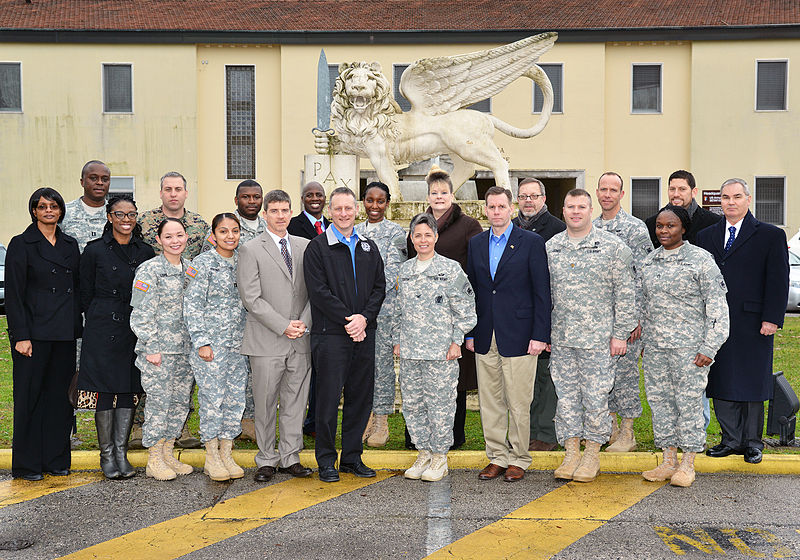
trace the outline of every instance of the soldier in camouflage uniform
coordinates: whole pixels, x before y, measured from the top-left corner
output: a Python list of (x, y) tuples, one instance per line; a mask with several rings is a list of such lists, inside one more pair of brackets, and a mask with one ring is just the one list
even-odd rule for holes
[[(184, 259), (190, 260), (200, 254), (207, 231), (208, 225), (199, 214), (190, 211), (184, 207), (188, 194), (186, 178), (178, 172), (173, 171), (167, 173), (161, 178), (159, 196), (162, 201), (162, 205), (155, 209), (143, 212), (138, 218), (138, 222), (141, 226), (144, 240), (153, 248), (157, 255), (161, 254), (162, 248), (156, 239), (157, 229), (163, 220), (168, 216), (180, 220), (186, 230), (187, 242), (183, 255)], [(185, 422), (177, 445), (187, 448), (195, 448), (200, 447), (200, 441), (193, 437)], [(143, 423), (143, 411), (146, 404), (146, 395), (138, 405), (133, 434), (137, 434), (138, 428)], [(190, 399), (188, 405), (191, 412), (193, 406)]]
[(239, 353), (244, 331), (245, 313), (236, 282), (239, 236), (239, 220), (232, 212), (216, 215), (212, 222), (215, 249), (201, 254), (192, 261), (192, 268), (196, 271), (184, 295), (184, 313), (193, 348), (190, 354), (190, 361), (198, 387), (199, 412), (201, 437), (206, 447), (206, 473), (215, 481), (244, 477), (244, 472), (231, 456), (233, 440), (241, 431), (241, 421), (245, 403), (245, 389), (248, 372), (246, 357)]
[(367, 212), (368, 220), (355, 226), (355, 230), (359, 237), (372, 239), (378, 247), (383, 260), (386, 282), (386, 296), (377, 319), (375, 350), (375, 379), (372, 415), (362, 438), (370, 447), (383, 447), (389, 438), (388, 415), (394, 412), (395, 388), (395, 373), (391, 335), (392, 312), (396, 294), (395, 287), (400, 264), (407, 259), (406, 250), (406, 232), (401, 226), (385, 218), (384, 213), (391, 198), (387, 186), (379, 182), (372, 182), (367, 187), (364, 198), (364, 204)]
[[(680, 239), (689, 226), (689, 214), (684, 208), (668, 205), (656, 215), (656, 233), (661, 245), (645, 259), (642, 268), (644, 300), (644, 318), (642, 330), (644, 343), (644, 376), (648, 402), (652, 410), (655, 445), (664, 449), (664, 461), (657, 467), (642, 474), (647, 480), (660, 481), (670, 479), (675, 486), (690, 486), (694, 479), (693, 461), (695, 453), (703, 451), (705, 439), (702, 399), (707, 382), (710, 364), (729, 334), (729, 315), (726, 297), (727, 289), (722, 275), (710, 253)], [(677, 465), (677, 447), (684, 451), (681, 466)]]
[(179, 474), (192, 473), (192, 467), (176, 460), (172, 454), (175, 439), (179, 436), (187, 413), (193, 380), (188, 354), (191, 346), (189, 334), (184, 322), (183, 305), (184, 290), (197, 271), (180, 257), (185, 245), (186, 234), (181, 221), (168, 217), (159, 229), (157, 241), (169, 244), (165, 252), (139, 266), (135, 274), (132, 292), (130, 326), (138, 338), (135, 350), (137, 355), (136, 364), (141, 371), (142, 387), (148, 395), (143, 428), (143, 445), (150, 449), (146, 474), (160, 480), (172, 480)]
[[(240, 235), (239, 246), (243, 245), (266, 231), (267, 227), (266, 221), (260, 216), (263, 200), (263, 191), (259, 183), (248, 178), (238, 184), (234, 201), (237, 206), (233, 213), (239, 221), (240, 227)], [(240, 437), (256, 441), (254, 422), (254, 405), (252, 387), (252, 381), (249, 362), (247, 362), (248, 372), (245, 396), (245, 406), (241, 423), (242, 432)], [(202, 248), (203, 252), (213, 249), (216, 245), (211, 228), (208, 229)]]
[(430, 214), (419, 214), (411, 220), (410, 233), (418, 256), (401, 264), (397, 284), (397, 298), (393, 307), (391, 335), (395, 354), (400, 357), (400, 381), (403, 400), (403, 414), (412, 440), (419, 452), (417, 460), (405, 473), (406, 478), (432, 481), (439, 480), (447, 474), (447, 453), (453, 442), (452, 426), (456, 407), (456, 392), (459, 371), (458, 362), (465, 333), (469, 332), (477, 322), (473, 289), (459, 263), (436, 254), (434, 248), (437, 237), (436, 221)]
[[(638, 325), (627, 341), (627, 354), (612, 361), (614, 384), (609, 399), (609, 408), (612, 424), (612, 432), (606, 452), (626, 452), (635, 450), (636, 444), (633, 426), (634, 420), (642, 414), (642, 407), (639, 392), (639, 371), (638, 360), (641, 353), (641, 334), (642, 300), (640, 270), (642, 262), (653, 249), (646, 226), (643, 221), (625, 212), (621, 207), (620, 203), (624, 194), (622, 177), (614, 172), (606, 172), (600, 176), (596, 194), (603, 213), (592, 222), (594, 227), (610, 232), (622, 240), (630, 249), (633, 255), (633, 266), (636, 283), (636, 316)], [(617, 414), (622, 418), (621, 431), (617, 423)]]
[[(611, 431), (610, 417), (608, 413), (608, 396), (614, 381), (611, 360), (626, 353), (626, 341), (637, 325), (635, 314), (635, 286), (630, 249), (616, 236), (591, 226), (592, 203), (590, 195), (583, 189), (574, 189), (567, 194), (564, 204), (564, 214), (567, 230), (556, 235), (546, 243), (551, 282), (552, 312), (552, 344), (551, 371), (558, 395), (558, 402), (555, 423), (558, 440), (566, 449), (564, 462), (554, 473), (556, 477), (584, 482), (593, 481), (599, 471), (599, 449), (609, 438)], [(586, 439), (586, 449), (582, 459), (579, 451), (580, 439)]]

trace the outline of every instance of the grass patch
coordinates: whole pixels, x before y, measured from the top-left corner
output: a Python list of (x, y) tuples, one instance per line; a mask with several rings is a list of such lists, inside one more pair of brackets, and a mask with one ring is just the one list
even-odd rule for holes
[[(13, 418), (12, 377), (12, 365), (5, 316), (0, 316), (0, 448), (11, 447)], [(774, 367), (775, 371), (784, 371), (785, 376), (796, 391), (800, 390), (800, 317), (787, 317), (784, 328), (776, 334)], [(634, 425), (639, 451), (654, 451), (650, 409), (646, 401), (643, 380), (640, 378), (640, 394), (643, 405), (643, 415), (636, 420)], [(484, 444), (479, 412), (468, 410), (466, 420), (466, 443), (461, 449), (468, 450), (484, 450)], [(77, 416), (78, 436), (82, 442), (81, 449), (97, 449), (97, 444), (93, 412), (79, 412)], [(389, 416), (390, 436), (386, 449), (395, 450), (404, 449), (404, 421), (401, 413), (396, 413)], [(720, 429), (713, 413), (707, 440), (709, 447), (720, 442)], [(190, 415), (189, 426), (193, 433), (198, 434), (197, 402), (195, 393), (195, 411)], [(765, 453), (800, 453), (800, 448), (784, 448), (776, 449), (766, 446)], [(256, 448), (255, 443), (237, 441), (237, 448)], [(314, 448), (314, 440), (309, 437), (303, 437), (306, 449)], [(336, 445), (340, 444), (339, 437)]]

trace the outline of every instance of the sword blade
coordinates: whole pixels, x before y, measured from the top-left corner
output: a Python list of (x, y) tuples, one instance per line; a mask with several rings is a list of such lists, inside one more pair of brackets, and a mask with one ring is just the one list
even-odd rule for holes
[(328, 130), (330, 125), (331, 93), (331, 84), (328, 64), (325, 53), (323, 48), (320, 53), (318, 65), (317, 102), (317, 128), (323, 131)]

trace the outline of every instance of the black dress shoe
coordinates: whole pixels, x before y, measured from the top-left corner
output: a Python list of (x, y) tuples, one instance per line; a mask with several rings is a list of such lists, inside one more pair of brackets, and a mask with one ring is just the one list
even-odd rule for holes
[(321, 481), (326, 482), (337, 482), (340, 480), (339, 473), (335, 467), (331, 466), (324, 467), (319, 467), (319, 477)]
[(40, 481), (43, 479), (43, 475), (40, 473), (27, 473), (29, 474), (25, 474), (14, 476), (14, 478), (18, 478), (29, 481)]
[(734, 454), (743, 454), (743, 450), (739, 449), (732, 448), (724, 444), (719, 444), (712, 447), (706, 451), (706, 455), (717, 458), (724, 457)]
[(312, 469), (305, 467), (299, 462), (287, 467), (279, 467), (277, 472), (289, 474), (295, 477), (307, 477), (312, 473)]
[(269, 466), (263, 466), (259, 467), (254, 475), (254, 480), (257, 482), (268, 482), (272, 478), (276, 471), (275, 467)]
[(356, 463), (340, 463), (339, 468), (340, 472), (351, 473), (358, 477), (367, 478), (376, 477), (376, 472), (359, 461)]
[(56, 470), (51, 470), (43, 471), (47, 474), (53, 476), (67, 476), (71, 473), (69, 469), (54, 469)]
[(744, 453), (744, 461), (753, 464), (757, 464), (761, 462), (763, 457), (762, 452), (760, 449), (753, 447), (748, 447)]

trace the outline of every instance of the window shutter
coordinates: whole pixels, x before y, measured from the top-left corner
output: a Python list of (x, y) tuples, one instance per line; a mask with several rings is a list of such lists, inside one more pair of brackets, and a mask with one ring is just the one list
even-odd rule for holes
[(756, 106), (756, 110), (786, 110), (787, 63), (784, 61), (771, 61), (767, 62), (758, 62), (757, 81)]

